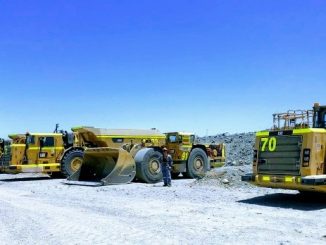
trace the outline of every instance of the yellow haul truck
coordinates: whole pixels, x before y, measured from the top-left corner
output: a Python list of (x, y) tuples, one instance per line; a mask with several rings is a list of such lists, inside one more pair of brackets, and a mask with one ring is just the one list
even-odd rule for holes
[(75, 144), (73, 134), (62, 131), (61, 132), (49, 133), (33, 133), (9, 135), (11, 142), (5, 146), (5, 150), (0, 159), (0, 168), (2, 172), (11, 173), (44, 173), (52, 175), (52, 174), (59, 173), (67, 177), (77, 170), (81, 163), (83, 155), (83, 148)]
[(174, 163), (172, 171), (173, 175), (178, 175), (182, 173), (191, 178), (201, 178), (212, 165), (221, 165), (225, 159), (224, 155), (224, 145), (203, 145), (194, 143), (195, 137), (193, 134), (177, 132), (162, 134), (157, 131), (155, 135), (153, 131), (117, 130), (102, 129), (89, 127), (80, 127), (78, 137), (92, 146), (84, 150), (84, 156), (81, 168), (67, 179), (66, 184), (103, 185), (129, 183), (135, 178), (147, 183), (155, 183), (161, 181), (162, 175), (159, 159), (162, 155), (162, 147), (166, 146), (172, 156)]
[(278, 113), (273, 115), (274, 119), (274, 125), (272, 130), (257, 132), (256, 137), (253, 165), (253, 173), (242, 176), (242, 180), (246, 181), (258, 186), (265, 187), (298, 190), (304, 192), (311, 191), (326, 192), (326, 106), (321, 106), (316, 103), (312, 110), (302, 111), (289, 111), (286, 113)]

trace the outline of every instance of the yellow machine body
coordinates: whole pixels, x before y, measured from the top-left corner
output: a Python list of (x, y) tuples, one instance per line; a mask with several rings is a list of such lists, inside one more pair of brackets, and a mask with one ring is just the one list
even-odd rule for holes
[(326, 119), (326, 107), (315, 106), (314, 110), (301, 113), (296, 113), (292, 112), (284, 114), (275, 114), (276, 117), (286, 119), (285, 124), (281, 126), (277, 123), (272, 130), (257, 132), (256, 137), (253, 167), (253, 173), (242, 177), (243, 180), (258, 186), (265, 187), (297, 190), (305, 192), (309, 191), (322, 192), (326, 192), (326, 131), (325, 127)]
[[(61, 134), (49, 133), (37, 133), (33, 134), (29, 134), (26, 138), (26, 135), (21, 134), (13, 135), (9, 135), (12, 141), (11, 143), (9, 152), (6, 154), (10, 154), (10, 161), (3, 163), (1, 167), (2, 171), (9, 173), (23, 173), (27, 172), (32, 173), (47, 173), (60, 172), (60, 160), (62, 155), (64, 151), (63, 143)], [(29, 140), (28, 144), (26, 144), (26, 140)], [(41, 141), (43, 142), (41, 146)]]

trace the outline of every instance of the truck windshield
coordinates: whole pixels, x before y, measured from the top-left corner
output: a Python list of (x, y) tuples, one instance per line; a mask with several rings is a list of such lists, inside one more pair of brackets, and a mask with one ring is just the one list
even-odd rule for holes
[(179, 140), (178, 139), (177, 135), (169, 135), (168, 138), (169, 143), (175, 143)]
[(314, 128), (326, 128), (326, 109), (325, 111), (317, 112), (315, 112), (314, 117)]

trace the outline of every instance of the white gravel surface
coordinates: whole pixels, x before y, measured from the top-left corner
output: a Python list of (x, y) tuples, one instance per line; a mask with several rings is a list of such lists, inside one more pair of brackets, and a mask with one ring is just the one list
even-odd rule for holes
[[(304, 198), (295, 191), (274, 190), (261, 188), (257, 188), (246, 185), (223, 185), (219, 181), (206, 179), (201, 181), (185, 179), (174, 180), (171, 188), (161, 187), (161, 183), (154, 185), (150, 184), (134, 183), (126, 185), (97, 187), (70, 186), (62, 184), (60, 179), (45, 179), (39, 180), (5, 182), (0, 180), (0, 244), (160, 244), (326, 244), (326, 201), (322, 199), (309, 200)], [(11, 176), (1, 174), (0, 179), (4, 179)]]

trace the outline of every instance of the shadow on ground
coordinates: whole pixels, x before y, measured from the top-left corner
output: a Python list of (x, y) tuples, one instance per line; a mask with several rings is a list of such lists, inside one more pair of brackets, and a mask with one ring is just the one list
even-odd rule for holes
[(52, 178), (49, 177), (29, 177), (25, 178), (14, 178), (0, 179), (0, 182), (17, 182), (28, 181), (43, 180), (48, 180)]
[(266, 195), (238, 201), (238, 202), (243, 203), (257, 205), (282, 208), (289, 209), (293, 209), (305, 211), (312, 211), (317, 210), (326, 209), (326, 195), (324, 194), (313, 193), (305, 194), (293, 194), (277, 193), (275, 194), (270, 194)]

